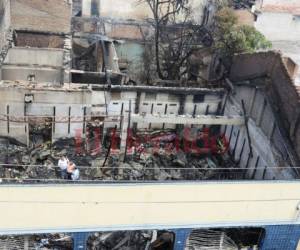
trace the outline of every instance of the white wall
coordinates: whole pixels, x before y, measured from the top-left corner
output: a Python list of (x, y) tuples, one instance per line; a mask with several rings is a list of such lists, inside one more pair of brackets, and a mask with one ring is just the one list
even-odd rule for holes
[(283, 13), (275, 12), (277, 13), (265, 12), (261, 13), (263, 14), (259, 14), (257, 20), (255, 24), (256, 29), (266, 36), (267, 39), (271, 41), (280, 41), (284, 40), (289, 41), (300, 41), (300, 16), (297, 17), (290, 13)]
[[(288, 0), (284, 1), (284, 3), (280, 0), (264, 0), (262, 4), (257, 3), (258, 8), (262, 7), (261, 13), (258, 16), (257, 20), (255, 24), (256, 29), (262, 33), (266, 38), (272, 42), (273, 48), (274, 50), (278, 50), (282, 52), (284, 56), (292, 58), (297, 64), (300, 64), (300, 55), (299, 57), (300, 49), (300, 15), (293, 15), (293, 11), (300, 13), (300, 0)], [(273, 5), (280, 9), (285, 9), (289, 10), (289, 13), (280, 12), (279, 9), (277, 12), (273, 12), (266, 7), (269, 5)], [(299, 74), (296, 78), (296, 84), (300, 85), (300, 71)], [(267, 9), (263, 10), (265, 6)]]
[(82, 16), (91, 16), (91, 0), (82, 0)]
[[(153, 18), (152, 12), (148, 5), (144, 3), (140, 3), (139, 0), (114, 0), (112, 5), (112, 0), (101, 0), (101, 16), (108, 17), (113, 17), (117, 19), (129, 19), (142, 20), (146, 18)], [(195, 21), (201, 22), (202, 18), (203, 8), (208, 0), (190, 0), (189, 2), (191, 6), (192, 15)]]
[(143, 19), (151, 16), (151, 11), (146, 4), (139, 4), (137, 0), (114, 0), (113, 5), (111, 1), (112, 0), (101, 0), (101, 16), (106, 16), (125, 19)]
[(55, 67), (62, 67), (63, 65), (63, 55), (64, 51), (63, 49), (31, 48), (14, 47), (14, 48), (9, 49), (7, 56), (4, 62), (5, 63), (11, 64), (15, 64), (44, 65)]
[(24, 117), (24, 92), (22, 89), (14, 88), (5, 88), (7, 89), (0, 88), (0, 114), (1, 118), (0, 123), (0, 135), (7, 136), (11, 136), (24, 143), (28, 142), (27, 141), (27, 136), (25, 132), (25, 123), (20, 123), (9, 121), (9, 132), (8, 129), (8, 123), (5, 116), (7, 113), (7, 106), (9, 106), (9, 115), (15, 116), (19, 116)]
[(1, 74), (1, 80), (20, 81), (27, 81), (29, 75), (34, 75), (35, 77), (35, 81), (37, 82), (52, 83), (61, 83), (63, 78), (63, 73), (62, 68), (51, 68), (47, 67), (31, 66), (26, 67), (24, 66), (6, 65), (2, 65), (1, 70), (0, 68)]
[(35, 82), (62, 83), (64, 79), (63, 65), (63, 61), (64, 53), (63, 49), (52, 49), (15, 47), (10, 49), (9, 49), (3, 65), (1, 68), (1, 80), (22, 81), (27, 81), (29, 75), (35, 75)]
[[(163, 114), (173, 115), (171, 114), (177, 115), (180, 107), (179, 97), (175, 95), (164, 93), (158, 93), (155, 95), (153, 95), (153, 98), (149, 99), (146, 93), (141, 93), (139, 113), (141, 114), (145, 113), (146, 114), (151, 114), (151, 110), (153, 114), (160, 114), (165, 115)], [(155, 128), (160, 129), (164, 127), (167, 128), (175, 128), (175, 125), (163, 124), (151, 124), (151, 128)], [(145, 129), (149, 128), (149, 124), (145, 123), (141, 123), (137, 125), (141, 129)]]
[(98, 116), (105, 116), (106, 114), (106, 106), (108, 99), (107, 99), (109, 94), (105, 91), (92, 91), (92, 100), (91, 98), (92, 109), (91, 111), (93, 115)]
[[(52, 136), (54, 140), (61, 137), (73, 137), (76, 133), (76, 129), (80, 129), (82, 132), (83, 126), (84, 107), (87, 107), (87, 115), (89, 115), (91, 106), (91, 91), (66, 91), (62, 89), (52, 90), (54, 89), (48, 89), (30, 90), (25, 88), (15, 87), (4, 87), (0, 86), (0, 115), (6, 114), (6, 108), (9, 104), (10, 115), (24, 117), (24, 100), (25, 94), (31, 94), (35, 97), (31, 104), (26, 104), (26, 114), (34, 116), (54, 116), (54, 106), (56, 111), (56, 118), (55, 131)], [(22, 142), (27, 143), (27, 133), (25, 133), (26, 122), (15, 123), (10, 121), (10, 130), (8, 134), (6, 121), (0, 121), (0, 135), (6, 135), (14, 137)], [(76, 116), (79, 120), (79, 122), (70, 124), (70, 131), (68, 131), (68, 123), (69, 107), (71, 107), (71, 116)], [(60, 123), (61, 119), (65, 122)]]
[[(108, 98), (108, 108), (107, 106), (108, 111), (108, 115), (113, 116), (120, 116), (122, 113), (122, 105), (123, 107), (123, 115), (126, 116), (128, 115), (130, 108), (130, 100), (131, 102), (131, 112), (135, 114), (136, 103), (137, 93), (133, 91), (129, 91), (131, 92), (121, 92), (120, 94), (120, 98), (112, 98), (112, 97), (111, 93), (108, 93), (109, 97)], [(120, 127), (120, 123), (118, 122), (109, 122), (105, 123), (105, 128), (110, 127), (114, 127), (116, 124), (119, 129)]]

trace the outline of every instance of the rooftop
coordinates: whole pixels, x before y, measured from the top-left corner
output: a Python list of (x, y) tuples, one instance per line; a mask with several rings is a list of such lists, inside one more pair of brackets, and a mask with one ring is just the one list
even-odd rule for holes
[(289, 3), (283, 4), (285, 3), (271, 4), (266, 4), (262, 6), (261, 10), (265, 12), (271, 12), (286, 13), (290, 13), (294, 15), (300, 15), (300, 2), (298, 3)]

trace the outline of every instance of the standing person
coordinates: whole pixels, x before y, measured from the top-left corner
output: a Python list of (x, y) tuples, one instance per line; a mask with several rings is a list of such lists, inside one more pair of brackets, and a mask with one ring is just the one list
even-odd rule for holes
[(80, 178), (80, 173), (78, 168), (76, 166), (71, 176), (72, 180), (75, 181), (79, 180)]
[(72, 175), (74, 171), (76, 168), (76, 166), (73, 161), (70, 161), (67, 167), (67, 176), (68, 178), (66, 179), (72, 180)]
[(60, 168), (61, 174), (62, 179), (67, 179), (68, 175), (67, 177), (67, 167), (68, 169), (69, 160), (63, 155), (62, 155), (59, 160), (58, 163), (58, 167)]
[(76, 167), (75, 163), (71, 161), (68, 166), (67, 171), (68, 179), (76, 181), (77, 179), (78, 181), (80, 177), (80, 173), (78, 168)]

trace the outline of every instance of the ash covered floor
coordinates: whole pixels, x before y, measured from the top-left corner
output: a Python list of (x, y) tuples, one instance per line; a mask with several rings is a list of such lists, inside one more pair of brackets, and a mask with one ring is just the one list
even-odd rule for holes
[(13, 139), (3, 137), (0, 141), (0, 176), (2, 183), (11, 182), (30, 182), (51, 181), (58, 182), (62, 181), (60, 170), (57, 164), (61, 155), (65, 155), (76, 164), (80, 172), (80, 181), (156, 181), (179, 180), (199, 180), (228, 179), (243, 179), (243, 172), (231, 158), (228, 153), (220, 154), (202, 154), (186, 153), (182, 150), (167, 150), (161, 147), (157, 150), (153, 150), (151, 146), (144, 150), (142, 154), (138, 153), (127, 156), (126, 161), (120, 160), (119, 151), (113, 152), (107, 148), (103, 148), (101, 152), (95, 153), (89, 153), (85, 150), (78, 151), (75, 139), (61, 139), (53, 144), (49, 143), (42, 143), (35, 147), (29, 148)]

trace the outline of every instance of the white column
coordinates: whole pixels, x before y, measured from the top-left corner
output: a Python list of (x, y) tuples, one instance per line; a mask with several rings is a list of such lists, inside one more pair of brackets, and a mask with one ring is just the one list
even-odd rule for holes
[(91, 16), (91, 0), (82, 0), (82, 16)]

